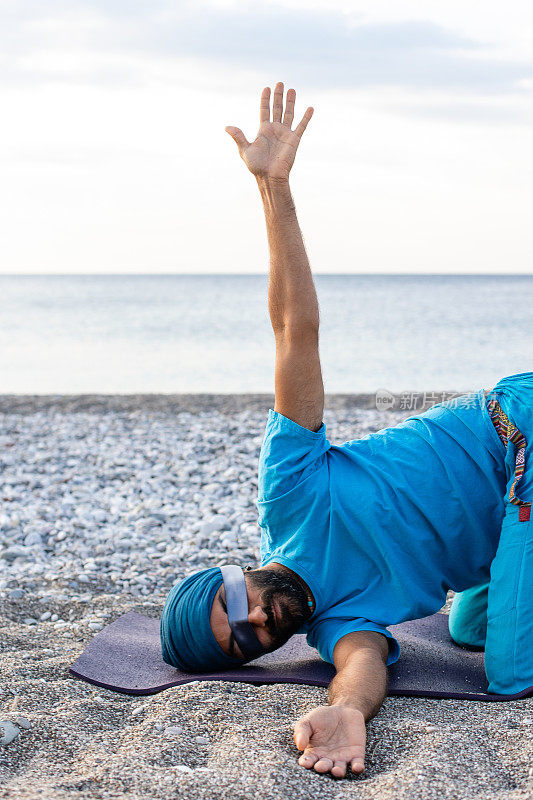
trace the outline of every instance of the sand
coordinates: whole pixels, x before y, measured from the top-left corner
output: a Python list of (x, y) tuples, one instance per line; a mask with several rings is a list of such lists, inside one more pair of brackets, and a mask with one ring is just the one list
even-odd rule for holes
[[(0, 747), (0, 798), (130, 798), (137, 800), (166, 798), (254, 800), (261, 798), (300, 798), (307, 800), (337, 798), (379, 798), (385, 800), (440, 798), (508, 800), (533, 797), (533, 699), (504, 703), (398, 698), (388, 698), (378, 716), (369, 724), (366, 769), (362, 775), (339, 780), (298, 766), (298, 753), (292, 741), (292, 725), (301, 714), (327, 701), (326, 689), (287, 685), (253, 686), (241, 683), (203, 682), (173, 688), (149, 697), (132, 697), (100, 689), (70, 676), (67, 670), (94, 635), (94, 619), (106, 623), (131, 610), (158, 618), (165, 593), (134, 597), (127, 591), (103, 591), (97, 580), (82, 587), (83, 595), (62, 585), (55, 590), (34, 576), (35, 589), (19, 599), (10, 599), (8, 586), (0, 600), (0, 718), (16, 721), (20, 715), (32, 725), (10, 744)], [(146, 413), (173, 414), (179, 409), (205, 415), (202, 423), (208, 425), (211, 411), (231, 415), (237, 407), (261, 411), (270, 402), (263, 397), (204, 396), (185, 399), (153, 398), (0, 398), (0, 412), (19, 415), (19, 429), (42, 408), (69, 415), (88, 411), (95, 415), (141, 407)], [(350, 415), (352, 409), (371, 408), (355, 398), (327, 398), (327, 407), (335, 414)], [(70, 624), (61, 626), (49, 619), (26, 625), (25, 618), (39, 619), (44, 608)], [(0, 559), (0, 570), (8, 567)]]

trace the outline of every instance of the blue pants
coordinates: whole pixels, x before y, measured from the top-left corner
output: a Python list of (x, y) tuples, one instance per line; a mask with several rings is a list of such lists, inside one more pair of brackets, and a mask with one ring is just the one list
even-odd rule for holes
[(533, 373), (523, 373), (505, 378), (496, 385), (490, 395), (496, 398), (505, 414), (526, 439), (524, 473), (516, 488), (516, 495), (522, 502), (521, 506), (511, 501), (516, 469), (516, 444), (508, 441), (505, 462), (508, 481), (505, 499), (505, 512), (498, 547), (490, 569), (490, 582), (456, 593), (450, 610), (449, 628), (452, 638), (460, 645), (485, 649), (485, 668), (490, 692), (501, 694), (513, 694), (533, 686), (533, 513), (530, 504), (533, 499)]

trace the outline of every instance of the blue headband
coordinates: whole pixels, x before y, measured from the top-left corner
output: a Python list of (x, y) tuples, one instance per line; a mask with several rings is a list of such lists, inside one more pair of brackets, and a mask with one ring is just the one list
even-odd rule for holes
[(237, 565), (225, 565), (220, 568), (224, 583), (228, 622), (241, 651), (246, 659), (253, 659), (264, 653), (264, 648), (256, 634), (252, 624), (248, 620), (249, 609), (247, 591), (242, 568)]
[(255, 656), (249, 655), (245, 660), (228, 656), (222, 649), (215, 638), (210, 625), (210, 615), (215, 595), (222, 582), (222, 575), (220, 567), (213, 567), (194, 574), (182, 580), (173, 587), (166, 599), (160, 623), (160, 635), (163, 660), (168, 663), (185, 672), (210, 672), (219, 669), (230, 669)]

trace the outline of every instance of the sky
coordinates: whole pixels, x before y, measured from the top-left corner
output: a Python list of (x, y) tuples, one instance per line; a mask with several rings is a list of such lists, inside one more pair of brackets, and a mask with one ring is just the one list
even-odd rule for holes
[(291, 186), (311, 265), (314, 273), (533, 273), (533, 4), (525, 0), (480, 3), (476, 0), (283, 0), (195, 0), (191, 2), (116, 0), (4, 0), (0, 6), (0, 215), (0, 273), (264, 273), (269, 269), (266, 231), (258, 189), (224, 126), (238, 125), (250, 141), (257, 133), (260, 90), (281, 80), (296, 91), (296, 121), (310, 104), (316, 111), (303, 137), (291, 175)]

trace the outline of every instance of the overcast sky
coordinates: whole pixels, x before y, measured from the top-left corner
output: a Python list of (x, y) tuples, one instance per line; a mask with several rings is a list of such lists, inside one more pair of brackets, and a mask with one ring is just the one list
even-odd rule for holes
[(282, 2), (231, 0), (180, 2), (125, 0), (4, 0), (0, 6), (0, 158), (0, 272), (267, 272), (268, 259), (264, 221), (257, 187), (224, 127), (237, 124), (251, 140), (257, 132), (260, 90), (280, 80), (297, 91), (296, 120), (310, 104), (316, 111), (304, 135), (291, 176), (292, 189), (314, 272), (533, 272), (533, 4), (525, 0), (480, 3), (476, 0), (286, 0)]

